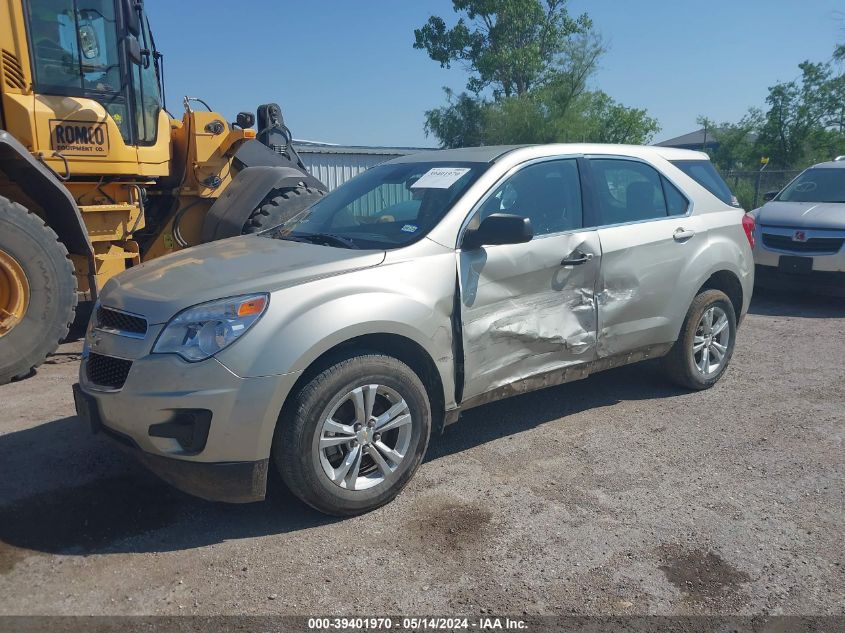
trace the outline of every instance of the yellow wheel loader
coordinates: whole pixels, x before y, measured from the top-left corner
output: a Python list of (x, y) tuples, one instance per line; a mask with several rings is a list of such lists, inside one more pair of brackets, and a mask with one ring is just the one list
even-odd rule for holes
[(164, 105), (163, 56), (156, 49), (141, 0), (0, 0), (0, 385), (33, 371), (67, 334), (79, 300), (94, 300), (105, 281), (127, 268), (191, 245), (274, 226), (313, 203), (326, 191), (325, 186), (309, 174), (294, 149), (277, 104), (259, 105), (256, 115), (243, 111), (232, 124), (197, 98), (184, 98), (182, 119), (171, 118)]

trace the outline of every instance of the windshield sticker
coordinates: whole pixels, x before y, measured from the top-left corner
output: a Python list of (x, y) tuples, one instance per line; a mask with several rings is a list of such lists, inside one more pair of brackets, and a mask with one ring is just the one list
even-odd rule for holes
[(447, 189), (463, 176), (470, 171), (470, 168), (446, 167), (440, 167), (431, 169), (418, 179), (415, 183), (411, 185), (411, 189), (420, 188), (428, 188)]
[(409, 224), (405, 224), (401, 229), (402, 232), (410, 233), (414, 233), (418, 230), (418, 226), (417, 225)]

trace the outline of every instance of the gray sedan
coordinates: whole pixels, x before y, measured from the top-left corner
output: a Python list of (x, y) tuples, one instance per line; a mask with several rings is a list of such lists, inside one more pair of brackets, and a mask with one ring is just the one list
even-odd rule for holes
[(524, 392), (583, 378), (594, 372), (650, 358), (661, 358), (668, 378), (690, 389), (708, 389), (723, 375), (732, 357), (738, 324), (749, 305), (753, 283), (752, 219), (731, 204), (730, 194), (704, 154), (667, 148), (594, 145), (552, 145), (527, 147), (491, 147), (418, 153), (375, 167), (347, 183), (284, 224), (260, 235), (242, 236), (195, 247), (133, 268), (106, 283), (89, 326), (75, 398), (79, 415), (179, 488), (209, 499), (242, 502), (264, 498), (269, 470), (274, 468), (294, 494), (320, 511), (341, 515), (362, 513), (386, 503), (401, 491), (421, 463), (430, 437), (472, 407)]
[(760, 208), (752, 212), (756, 219), (757, 226), (754, 252), (758, 283), (766, 286), (802, 289), (812, 287), (836, 294), (845, 294), (845, 185), (845, 156), (836, 160), (818, 164), (804, 171), (779, 193), (767, 194), (770, 200)]

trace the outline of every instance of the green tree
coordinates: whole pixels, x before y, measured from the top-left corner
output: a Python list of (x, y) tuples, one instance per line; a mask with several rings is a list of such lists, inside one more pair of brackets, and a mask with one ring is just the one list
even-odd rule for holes
[(804, 167), (807, 163), (830, 158), (829, 153), (843, 146), (845, 131), (845, 76), (835, 76), (831, 64), (806, 61), (799, 65), (802, 73), (800, 78), (789, 82), (779, 83), (769, 88), (769, 94), (766, 100), (768, 106), (758, 140), (758, 148), (768, 156), (774, 166), (785, 168)]
[(490, 86), (495, 97), (521, 96), (547, 80), (560, 55), (565, 53), (568, 41), (572, 36), (588, 32), (592, 24), (586, 13), (574, 19), (568, 13), (565, 0), (453, 0), (453, 9), (460, 17), (455, 25), (448, 29), (444, 19), (438, 16), (431, 16), (426, 24), (415, 31), (414, 48), (425, 50), (431, 58), (446, 69), (456, 62), (462, 63), (472, 75), (466, 87), (477, 95)]
[(583, 140), (591, 142), (633, 144), (647, 144), (660, 128), (657, 120), (649, 116), (646, 110), (637, 108), (627, 107), (617, 102), (604, 92), (598, 91), (584, 94), (583, 99)]
[(697, 123), (707, 130), (707, 135), (718, 143), (715, 148), (708, 150), (712, 160), (719, 169), (725, 171), (756, 168), (760, 157), (756, 144), (757, 136), (764, 120), (763, 113), (758, 109), (753, 108), (737, 123), (725, 122), (718, 124), (704, 116), (698, 116)]
[(447, 105), (427, 111), (424, 129), (426, 134), (432, 134), (439, 139), (442, 147), (452, 148), (470, 146), (484, 145), (484, 129), (483, 125), (485, 105), (483, 101), (471, 96), (465, 92), (455, 95), (451, 89), (443, 88), (447, 98)]
[(589, 82), (606, 47), (587, 15), (571, 18), (566, 9), (566, 0), (453, 0), (453, 9), (460, 15), (456, 24), (448, 29), (442, 18), (433, 15), (421, 29), (416, 29), (414, 47), (426, 51), (431, 58), (445, 67), (457, 62), (463, 63), (471, 75), (467, 87), (469, 91), (457, 94), (446, 88), (447, 105), (426, 111), (425, 133), (436, 136), (443, 147), (498, 144), (581, 141), (644, 143), (660, 128), (645, 110), (623, 106), (601, 91), (589, 89)]

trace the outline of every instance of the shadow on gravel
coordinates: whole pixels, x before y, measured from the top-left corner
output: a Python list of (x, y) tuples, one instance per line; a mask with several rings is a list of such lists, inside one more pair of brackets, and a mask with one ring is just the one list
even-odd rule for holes
[[(25, 430), (0, 436), (0, 461), (9, 475), (0, 480), (0, 574), (8, 573), (19, 560), (34, 552), (80, 555), (125, 552), (154, 552), (190, 549), (239, 538), (288, 533), (337, 521), (305, 506), (289, 494), (277, 479), (271, 482), (271, 501), (264, 503), (237, 505), (210, 503), (181, 493), (159, 480), (101, 436), (90, 436), (75, 417), (68, 417)], [(605, 372), (578, 382), (519, 396), (467, 412), (460, 423), (449, 428), (443, 437), (433, 437), (426, 460), (433, 460), (585, 410), (612, 405), (621, 401), (672, 397), (685, 392), (670, 385), (661, 375), (657, 363), (649, 362)]]
[(688, 392), (669, 382), (662, 374), (659, 363), (655, 361), (648, 361), (595, 374), (586, 379), (510, 398), (469, 410), (461, 416), (460, 422), (447, 428), (443, 436), (432, 438), (426, 457), (426, 462), (507, 436), (527, 430), (548, 422), (583, 411), (616, 404), (623, 401), (646, 400), (678, 396)]
[(845, 318), (845, 298), (827, 296), (808, 292), (795, 292), (755, 288), (749, 312), (751, 314), (767, 316), (792, 316), (808, 318)]
[(67, 417), (29, 429), (0, 436), (0, 460), (9, 476), (0, 481), (0, 574), (8, 573), (18, 561), (33, 552), (79, 555), (125, 552), (153, 552), (189, 549), (239, 538), (286, 533), (330, 523), (334, 520), (308, 508), (292, 497), (274, 481), (270, 502), (245, 505), (231, 505), (208, 502), (183, 494), (161, 481), (101, 436), (93, 437), (82, 429), (77, 417)]

